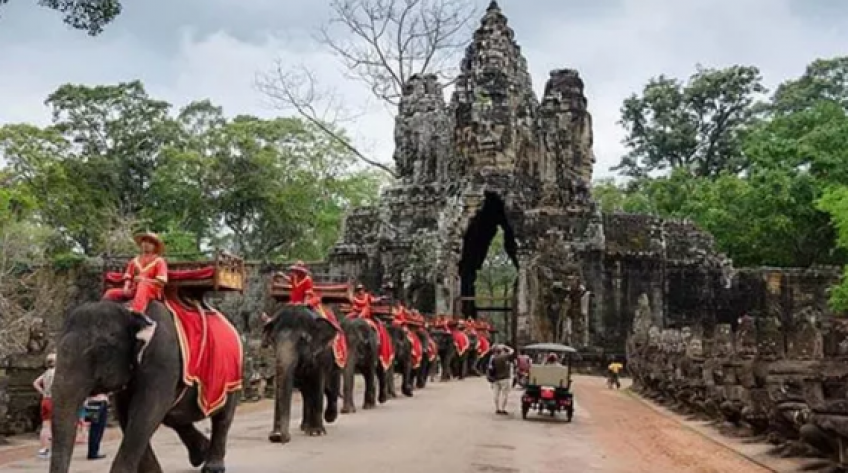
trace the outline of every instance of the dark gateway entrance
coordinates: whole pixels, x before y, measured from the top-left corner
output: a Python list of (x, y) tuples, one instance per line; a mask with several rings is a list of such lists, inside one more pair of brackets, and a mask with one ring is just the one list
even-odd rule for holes
[[(504, 202), (496, 193), (486, 192), (483, 206), (469, 222), (468, 227), (463, 237), (463, 244), (461, 257), (458, 268), (461, 282), (460, 304), (456, 304), (464, 317), (476, 319), (479, 311), (512, 313), (512, 297), (507, 300), (500, 298), (477, 298), (476, 284), (478, 277), (478, 271), (482, 268), (487, 257), (493, 240), (500, 229), (503, 233), (504, 248), (513, 266), (518, 269), (518, 261), (516, 256), (517, 248), (513, 231), (507, 220)], [(509, 320), (511, 326), (513, 320)]]

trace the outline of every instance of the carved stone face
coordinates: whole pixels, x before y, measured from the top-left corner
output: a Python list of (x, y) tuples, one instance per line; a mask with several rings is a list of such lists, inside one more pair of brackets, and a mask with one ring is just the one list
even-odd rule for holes
[(757, 353), (759, 358), (772, 360), (783, 357), (785, 351), (784, 342), (780, 321), (775, 317), (760, 317), (757, 322)]
[(648, 331), (648, 344), (650, 348), (655, 349), (660, 349), (662, 342), (662, 334), (660, 329), (655, 326), (651, 326)]
[(717, 356), (730, 356), (734, 352), (732, 328), (730, 324), (717, 324), (715, 328), (713, 354)]
[(757, 336), (755, 319), (749, 315), (745, 315), (739, 319), (739, 324), (736, 332), (735, 341), (736, 339), (735, 348), (737, 354), (744, 357), (751, 357), (757, 355)]

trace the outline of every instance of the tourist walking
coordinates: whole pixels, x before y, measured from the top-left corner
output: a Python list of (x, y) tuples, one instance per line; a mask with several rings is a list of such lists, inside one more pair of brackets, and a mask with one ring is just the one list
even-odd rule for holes
[(511, 387), (510, 379), (511, 371), (510, 363), (514, 350), (504, 345), (499, 345), (493, 349), (493, 353), (490, 362), (490, 366), (487, 374), (493, 390), (496, 410), (496, 414), (504, 415), (508, 414), (506, 408)]
[(55, 374), (56, 357), (55, 353), (47, 354), (46, 361), (46, 371), (43, 373), (34, 381), (33, 386), (42, 397), (40, 409), (42, 424), (39, 438), (40, 440), (40, 450), (37, 452), (39, 457), (45, 459), (49, 458), (52, 434), (51, 423), (53, 409), (52, 394), (52, 386)]

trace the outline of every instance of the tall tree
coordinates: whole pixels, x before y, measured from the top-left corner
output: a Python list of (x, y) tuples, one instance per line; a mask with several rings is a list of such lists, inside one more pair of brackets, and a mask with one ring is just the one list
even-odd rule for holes
[[(451, 81), (458, 61), (458, 54), (467, 42), (467, 33), (477, 10), (473, 2), (462, 0), (332, 0), (330, 6), (332, 14), (329, 22), (319, 29), (318, 41), (339, 59), (345, 74), (362, 82), (377, 99), (393, 108), (397, 106), (405, 83), (413, 74), (434, 73)], [(347, 118), (342, 110), (343, 102), (334, 92), (322, 88), (313, 71), (304, 66), (289, 67), (286, 61), (278, 60), (274, 68), (259, 78), (258, 87), (278, 108), (295, 112), (315, 126), (359, 159), (394, 176), (391, 167), (379, 162), (359, 149), (347, 137), (334, 132)]]
[[(93, 37), (103, 32), (105, 27), (115, 19), (122, 11), (122, 3), (117, 0), (38, 0), (39, 5), (55, 10), (63, 14), (63, 19), (66, 24), (75, 29), (85, 31)], [(0, 0), (0, 6), (6, 3), (10, 0)]]
[(686, 83), (663, 75), (650, 80), (639, 96), (635, 94), (626, 99), (622, 107), (620, 123), (626, 130), (624, 143), (629, 151), (614, 169), (627, 176), (639, 178), (649, 176), (656, 172), (683, 167), (696, 176), (715, 176), (723, 172), (738, 172), (746, 167), (741, 147), (747, 127), (754, 122), (756, 110), (753, 106), (758, 96), (766, 91), (758, 69), (754, 67), (735, 66), (723, 69), (711, 69), (699, 67)]
[(819, 101), (832, 101), (848, 111), (848, 57), (837, 57), (828, 59), (817, 59), (808, 65), (803, 75), (797, 79), (786, 81), (777, 88), (772, 100), (771, 109), (780, 114), (799, 112), (816, 105)]

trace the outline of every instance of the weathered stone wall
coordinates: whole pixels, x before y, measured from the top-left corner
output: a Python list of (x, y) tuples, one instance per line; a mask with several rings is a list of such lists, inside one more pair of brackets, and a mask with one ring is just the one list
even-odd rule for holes
[(732, 435), (763, 436), (788, 455), (817, 455), (841, 462), (846, 458), (841, 446), (848, 438), (848, 412), (845, 401), (848, 390), (848, 321), (829, 312), (826, 303), (826, 288), (838, 280), (839, 272), (835, 269), (782, 270), (764, 268), (741, 270), (733, 275), (731, 285), (713, 296), (717, 317), (675, 319), (656, 324), (649, 311), (636, 311), (627, 343), (629, 373), (633, 376), (635, 389), (645, 396), (682, 412), (718, 421), (721, 429)]

